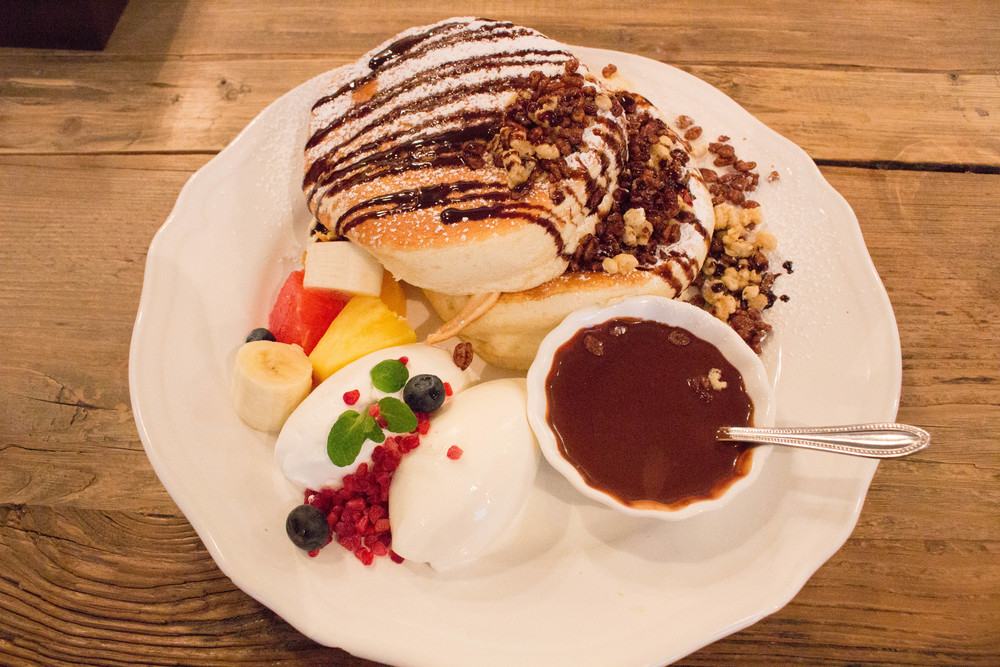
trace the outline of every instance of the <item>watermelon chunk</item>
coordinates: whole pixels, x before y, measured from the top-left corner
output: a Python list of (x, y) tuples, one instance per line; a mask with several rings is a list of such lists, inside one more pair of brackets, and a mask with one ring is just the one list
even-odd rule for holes
[(300, 270), (290, 273), (278, 295), (269, 317), (269, 328), (279, 342), (300, 345), (308, 356), (347, 302), (350, 296), (328, 290), (308, 289), (303, 286), (304, 271)]

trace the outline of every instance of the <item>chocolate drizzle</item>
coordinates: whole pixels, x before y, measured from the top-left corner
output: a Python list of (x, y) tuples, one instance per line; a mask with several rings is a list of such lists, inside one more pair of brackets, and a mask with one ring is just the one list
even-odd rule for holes
[[(369, 153), (366, 157), (350, 160), (339, 160), (347, 163), (338, 169), (328, 170), (330, 166), (326, 158), (318, 160), (311, 167), (304, 180), (305, 185), (312, 183), (310, 195), (328, 183), (332, 183), (323, 196), (335, 194), (348, 188), (384, 175), (431, 167), (456, 166), (462, 163), (458, 153), (464, 142), (478, 139), (487, 141), (495, 130), (493, 124), (479, 123), (437, 133), (420, 136), (407, 141), (396, 143), (386, 150)], [(468, 118), (471, 123), (478, 119)]]
[[(559, 68), (573, 56), (531, 30), (507, 22), (465, 21), (439, 24), (395, 40), (369, 58), (369, 69), (318, 100), (313, 107), (314, 123), (305, 150), (311, 151), (338, 131), (338, 142), (307, 162), (303, 185), (311, 211), (317, 214), (324, 200), (402, 173), (469, 165), (463, 149), (469, 142), (489, 143), (503, 119), (503, 104), (467, 107), (437, 112), (455, 101), (488, 95), (498, 100), (527, 86), (527, 70), (540, 67)], [(551, 234), (561, 253), (563, 242), (551, 213), (520, 201), (522, 193), (511, 190), (494, 172), (484, 171), (483, 180), (468, 180), (380, 194), (358, 201), (355, 195), (329, 232), (340, 237), (366, 220), (383, 219), (404, 212), (443, 206), (440, 216), (443, 225), (476, 220), (515, 218), (531, 220)], [(434, 65), (409, 66), (417, 60), (431, 57), (437, 50), (450, 50), (460, 57)], [(332, 103), (341, 109), (320, 125), (314, 121)], [(497, 47), (475, 48), (476, 43), (497, 43)], [(394, 74), (403, 67), (412, 67), (407, 75)]]

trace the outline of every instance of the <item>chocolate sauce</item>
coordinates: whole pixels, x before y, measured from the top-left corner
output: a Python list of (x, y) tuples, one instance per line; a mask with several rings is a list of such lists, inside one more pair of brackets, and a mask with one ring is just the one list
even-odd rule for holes
[(449, 207), (441, 211), (440, 218), (443, 224), (452, 224), (469, 221), (480, 221), (500, 214), (504, 208), (504, 204), (496, 204), (492, 205), (464, 209)]
[[(353, 227), (365, 220), (384, 217), (394, 214), (442, 205), (451, 201), (451, 195), (481, 188), (482, 184), (477, 181), (460, 181), (456, 182), (423, 187), (381, 195), (362, 202), (347, 210), (342, 217), (338, 233), (343, 234)], [(353, 218), (350, 216), (361, 211), (365, 212)]]
[[(558, 349), (546, 382), (547, 420), (555, 433), (561, 453), (581, 472), (588, 484), (621, 500), (624, 504), (642, 507), (654, 503), (676, 509), (700, 500), (718, 497), (737, 479), (749, 473), (752, 451), (745, 443), (717, 442), (715, 435), (720, 426), (745, 426), (753, 424), (753, 405), (745, 389), (741, 375), (714, 346), (683, 329), (647, 320), (619, 318), (582, 330)], [(713, 388), (708, 376), (711, 369), (719, 369), (726, 388)]]
[(389, 62), (397, 58), (411, 49), (412, 47), (428, 38), (430, 33), (420, 33), (402, 38), (392, 43), (387, 47), (373, 56), (368, 63), (370, 69), (375, 70), (379, 69)]
[[(452, 130), (422, 136), (392, 145), (392, 147), (349, 162), (340, 168), (327, 172), (328, 164), (326, 158), (315, 161), (304, 178), (304, 184), (314, 183), (311, 192), (322, 185), (333, 181), (333, 185), (327, 190), (324, 196), (329, 196), (346, 188), (388, 173), (399, 173), (407, 170), (432, 166), (453, 166), (459, 164), (453, 160), (441, 165), (442, 160), (456, 159), (463, 143), (475, 139), (487, 139), (495, 133), (495, 125), (479, 123)], [(344, 177), (353, 173), (349, 180)]]

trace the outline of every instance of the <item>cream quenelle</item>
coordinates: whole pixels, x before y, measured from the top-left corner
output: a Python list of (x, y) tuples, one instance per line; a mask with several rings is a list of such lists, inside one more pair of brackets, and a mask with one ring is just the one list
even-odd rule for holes
[[(280, 431), (275, 447), (275, 460), (278, 467), (288, 479), (297, 484), (310, 489), (339, 486), (346, 474), (354, 472), (360, 464), (369, 461), (377, 443), (371, 440), (365, 441), (359, 454), (352, 464), (342, 467), (334, 465), (326, 449), (330, 429), (346, 409), (364, 410), (372, 403), (386, 396), (399, 396), (401, 392), (390, 394), (377, 390), (372, 384), (371, 371), (379, 362), (405, 357), (410, 376), (432, 374), (449, 384), (454, 392), (459, 392), (469, 384), (471, 375), (455, 366), (451, 354), (444, 350), (424, 343), (387, 348), (367, 355), (345, 366), (319, 385), (291, 414)], [(353, 405), (345, 404), (344, 395), (357, 390), (358, 395)]]
[(403, 458), (396, 472), (389, 494), (389, 517), (392, 530), (394, 551), (406, 559), (427, 563), (436, 570), (447, 570), (470, 562), (487, 550), (516, 519), (528, 496), (537, 471), (540, 451), (526, 416), (526, 383), (522, 378), (487, 381), (473, 386), (458, 394), (435, 415), (432, 428), (422, 439), (421, 446)]

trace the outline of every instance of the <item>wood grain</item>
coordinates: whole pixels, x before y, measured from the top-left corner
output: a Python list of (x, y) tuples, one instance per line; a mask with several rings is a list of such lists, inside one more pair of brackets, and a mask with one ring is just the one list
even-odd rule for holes
[(809, 4), (792, 0), (765, 3), (749, 12), (746, 3), (736, 0), (707, 3), (696, 0), (641, 4), (616, 0), (578, 0), (569, 12), (563, 4), (530, 0), (514, 3), (491, 0), (487, 2), (418, 0), (406, 3), (404, 11), (393, 11), (394, 3), (320, 3), (310, 0), (261, 2), (250, 12), (241, 0), (131, 1), (106, 49), (113, 56), (158, 54), (223, 56), (231, 54), (250, 56), (285, 54), (354, 58), (403, 29), (453, 16), (486, 16), (525, 24), (563, 42), (641, 53), (667, 62), (726, 64), (738, 62), (818, 66), (839, 66), (992, 72), (997, 63), (995, 26), (1000, 22), (1000, 7), (989, 0), (963, 2), (960, 11), (950, 0), (915, 2), (892, 0), (861, 4), (848, 0)]
[(436, 2), (331, 3), (314, 0), (246, 4), (241, 0), (131, 0), (104, 53), (0, 49), (0, 664), (373, 665), (340, 651), (316, 645), (226, 579), (152, 471), (133, 424), (127, 378), (128, 346), (141, 288), (146, 249), (186, 180), (275, 98), (309, 78), (352, 59), (403, 28), (452, 15), (471, 14), (510, 18), (570, 43), (633, 52), (679, 66), (726, 92), (758, 118), (805, 148), (857, 213), (869, 252), (893, 304), (903, 352), (903, 381), (898, 419), (928, 427), (934, 444), (914, 457), (880, 464), (853, 535), (791, 602), (776, 613), (683, 659), (681, 665), (753, 664), (994, 665), (1000, 662), (1000, 279), (1000, 53), (997, 47), (1000, 4), (990, 1), (767, 3), (679, 1), (651, 6), (594, 0), (572, 3)]
[[(216, 152), (225, 146), (257, 113), (290, 88), (343, 63), (340, 59), (168, 61), (112, 61), (96, 56), (86, 62), (55, 57), (10, 58), (0, 63), (4, 94), (0, 99), (0, 153)], [(694, 65), (683, 67), (723, 91), (775, 130), (802, 146), (815, 159), (836, 161), (930, 163), (988, 166), (1000, 171), (1000, 98), (994, 74), (951, 75), (943, 72), (898, 72), (843, 70), (804, 71), (799, 68)]]

